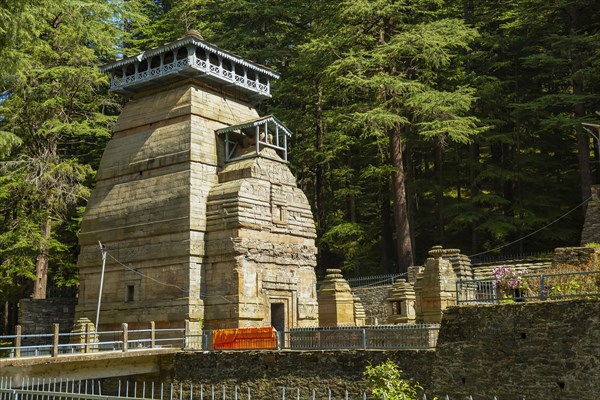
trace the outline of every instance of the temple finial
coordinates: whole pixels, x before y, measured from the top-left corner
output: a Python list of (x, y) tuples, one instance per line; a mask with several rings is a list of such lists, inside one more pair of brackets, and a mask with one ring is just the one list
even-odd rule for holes
[(194, 37), (200, 40), (204, 40), (204, 39), (200, 33), (195, 30), (188, 30), (182, 37), (182, 38), (187, 37)]

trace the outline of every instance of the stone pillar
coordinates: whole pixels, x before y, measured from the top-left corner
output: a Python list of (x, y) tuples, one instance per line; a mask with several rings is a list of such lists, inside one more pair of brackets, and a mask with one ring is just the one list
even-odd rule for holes
[(359, 326), (364, 326), (366, 323), (366, 315), (364, 307), (359, 297), (355, 295), (353, 297), (354, 304), (353, 302), (354, 310), (354, 320), (356, 325)]
[(456, 304), (456, 276), (450, 262), (442, 258), (443, 250), (441, 246), (434, 246), (429, 252), (430, 258), (427, 259), (424, 270), (418, 276), (414, 287), (416, 300), (416, 322), (441, 323), (443, 311), (448, 307)]
[(354, 308), (354, 297), (348, 283), (343, 277), (340, 269), (327, 269), (325, 277), (318, 294), (319, 325), (322, 327), (333, 326), (342, 326), (355, 325)]
[(395, 324), (400, 323), (414, 323), (416, 318), (415, 305), (415, 292), (412, 285), (404, 279), (397, 279), (390, 289), (387, 300), (388, 314), (387, 322)]
[[(70, 343), (77, 346), (76, 349), (77, 352), (88, 352), (90, 349), (90, 344), (98, 341), (94, 324), (87, 317), (83, 317), (78, 319), (74, 324), (71, 333), (72, 333)], [(93, 345), (92, 350), (96, 349), (98, 345)]]

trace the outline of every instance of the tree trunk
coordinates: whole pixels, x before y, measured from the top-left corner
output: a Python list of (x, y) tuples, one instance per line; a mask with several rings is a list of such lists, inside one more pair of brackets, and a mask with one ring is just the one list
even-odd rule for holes
[(444, 232), (444, 216), (443, 211), (444, 207), (443, 186), (442, 165), (443, 161), (442, 152), (442, 146), (439, 141), (436, 146), (435, 153), (435, 161), (434, 163), (436, 179), (436, 188), (435, 193), (436, 201), (437, 223), (437, 236), (438, 244), (444, 246)]
[(391, 222), (392, 211), (390, 205), (390, 181), (386, 178), (381, 185), (381, 192), (380, 196), (381, 200), (381, 221), (382, 225), (381, 254), (381, 264), (383, 265), (385, 273), (393, 273), (393, 249), (394, 245), (393, 240), (393, 230)]
[[(324, 179), (324, 170), (322, 160), (318, 159), (315, 164), (315, 205), (317, 221), (317, 231), (320, 237), (322, 236), (325, 225), (325, 219), (326, 215), (325, 210)], [(317, 154), (318, 158), (323, 151), (324, 135), (323, 113), (322, 102), (323, 89), (320, 83), (317, 88), (317, 96), (315, 104), (315, 150)]]
[(392, 178), (393, 182), (393, 189), (394, 211), (396, 230), (398, 269), (400, 273), (408, 272), (408, 267), (413, 265), (413, 253), (407, 208), (407, 202), (405, 184), (400, 127), (390, 130), (391, 161), (395, 171)]
[(40, 242), (38, 255), (36, 258), (36, 279), (34, 285), (32, 296), (33, 299), (45, 299), (46, 297), (49, 256), (49, 244), (51, 233), (51, 218), (50, 214), (47, 214), (41, 228), (41, 235), (42, 237)]
[[(580, 124), (577, 124), (576, 129), (577, 135), (578, 161), (580, 172), (580, 186), (582, 201), (591, 198), (591, 185), (592, 183), (589, 158), (590, 156), (590, 138), (587, 133), (583, 130)], [(571, 82), (573, 90), (573, 94), (581, 98), (585, 93), (584, 83), (579, 73), (583, 67), (583, 56), (577, 48), (572, 49), (571, 64)], [(577, 37), (576, 29), (580, 27), (582, 14), (585, 10), (578, 8), (574, 5), (567, 7), (567, 12), (570, 17), (570, 34), (573, 38)], [(583, 102), (579, 102), (574, 105), (573, 113), (576, 120), (585, 116), (585, 107)], [(587, 208), (587, 203), (583, 208), (584, 216)]]
[[(470, 199), (471, 198), (472, 207), (475, 207), (474, 200), (473, 200), (479, 193), (479, 189), (475, 181), (478, 172), (476, 169), (476, 165), (478, 165), (480, 156), (480, 149), (478, 143), (472, 143), (470, 146), (470, 157), (471, 159), (469, 171)], [(472, 221), (471, 226), (471, 254), (476, 254), (478, 251), (478, 246), (477, 223)]]

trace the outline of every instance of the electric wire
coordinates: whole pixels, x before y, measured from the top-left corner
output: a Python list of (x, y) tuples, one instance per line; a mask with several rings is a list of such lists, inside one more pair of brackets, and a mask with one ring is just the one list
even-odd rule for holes
[[(105, 250), (108, 257), (109, 257), (118, 264), (123, 267), (135, 273), (140, 276), (150, 280), (161, 285), (175, 288), (179, 290), (183, 293), (188, 293), (187, 291), (176, 285), (163, 282), (140, 272), (135, 269), (128, 266), (123, 263), (110, 254), (109, 252)], [(209, 296), (200, 294), (199, 297), (202, 298), (216, 297), (221, 298), (229, 303), (234, 303), (223, 295), (215, 295)]]
[(547, 228), (562, 219), (568, 215), (588, 202), (594, 196), (591, 196), (578, 205), (551, 222), (535, 231), (527, 235), (498, 247), (482, 252), (471, 255), (468, 257), (475, 257), (492, 252), (496, 251), (514, 244), (519, 242)]
[(188, 292), (176, 285), (163, 282), (151, 277), (151, 276), (144, 274), (138, 271), (137, 270), (126, 265), (117, 259), (108, 252), (107, 253), (107, 254), (110, 258), (123, 267), (143, 277), (161, 285), (167, 286), (169, 287), (173, 287), (179, 290), (184, 293)]

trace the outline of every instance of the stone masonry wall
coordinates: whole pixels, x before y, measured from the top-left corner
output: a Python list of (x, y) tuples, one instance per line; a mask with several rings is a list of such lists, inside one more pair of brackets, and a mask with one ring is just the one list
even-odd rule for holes
[(570, 400), (597, 399), (600, 386), (600, 303), (598, 299), (531, 303), (515, 303), (492, 306), (456, 307), (446, 310), (438, 341), (432, 376), (434, 394), (448, 394), (461, 398), (470, 395), (478, 399), (492, 399), (494, 394), (501, 399), (553, 399)]
[(494, 268), (501, 266), (506, 266), (520, 271), (526, 269), (528, 274), (533, 274), (542, 273), (552, 266), (552, 259), (541, 259), (539, 260), (533, 260), (529, 261), (525, 260), (513, 260), (503, 261), (479, 265), (473, 267), (473, 271), (475, 279), (490, 279), (493, 277), (492, 272)]
[[(46, 299), (42, 300), (22, 299), (19, 304), (19, 310), (18, 323), (22, 326), (22, 335), (41, 334), (47, 334), (53, 331), (53, 324), (58, 322), (61, 333), (68, 333), (72, 330), (77, 299)], [(36, 344), (30, 341), (22, 344), (27, 345)], [(46, 342), (46, 339), (41, 340)]]
[(365, 388), (362, 372), (369, 363), (376, 365), (388, 359), (397, 363), (404, 372), (403, 376), (415, 379), (425, 387), (430, 385), (430, 371), (433, 360), (433, 351), (402, 350), (394, 351), (349, 351), (337, 351), (231, 352), (201, 353), (180, 353), (175, 356), (171, 379), (178, 383), (201, 383), (206, 386), (212, 384), (230, 387), (237, 385), (244, 394), (247, 386), (251, 388), (252, 400), (268, 400), (281, 398), (282, 386), (291, 389), (289, 395), (295, 398), (297, 388), (301, 389), (301, 398), (311, 398), (310, 394), (313, 389), (317, 390), (317, 399), (326, 398), (328, 388), (332, 390), (332, 398), (341, 399), (345, 389), (354, 395), (350, 398), (356, 398)]
[(388, 293), (392, 285), (387, 285), (387, 286), (360, 288), (352, 288), (352, 293), (359, 297), (364, 308), (366, 316), (366, 325), (372, 325), (385, 324), (388, 316), (387, 305), (387, 301)]
[(375, 365), (387, 359), (396, 362), (403, 371), (403, 377), (420, 381), (428, 394), (459, 399), (472, 395), (474, 399), (523, 399), (596, 400), (600, 381), (600, 300), (551, 301), (532, 303), (514, 303), (491, 306), (453, 307), (445, 311), (436, 351), (348, 351), (220, 352), (212, 353), (190, 352), (173, 355), (171, 362), (165, 363), (161, 378), (168, 381), (209, 385), (237, 385), (243, 390), (250, 386), (253, 399), (272, 399), (281, 395), (282, 387), (302, 390), (302, 398), (307, 398), (309, 389), (320, 389), (317, 398), (323, 398), (323, 392), (330, 388), (334, 391), (334, 398), (343, 398), (339, 395), (346, 388), (352, 393), (359, 393), (365, 388), (361, 373), (369, 362)]
[(598, 270), (598, 260), (600, 252), (600, 249), (589, 247), (565, 247), (563, 248), (556, 248), (554, 253), (553, 266), (557, 268), (569, 266), (578, 267), (585, 271), (590, 270)]
[(600, 185), (593, 185), (591, 189), (592, 196), (587, 206), (581, 238), (581, 245), (594, 242), (600, 242)]

